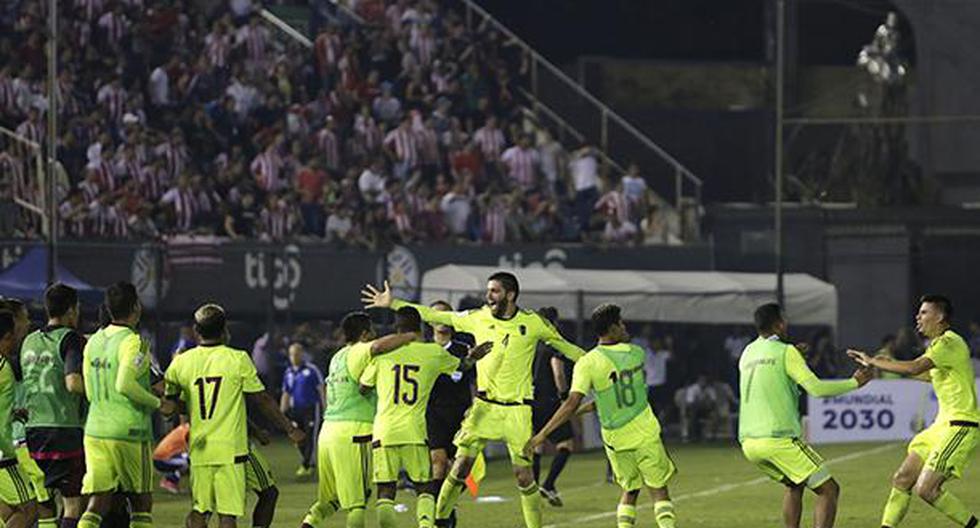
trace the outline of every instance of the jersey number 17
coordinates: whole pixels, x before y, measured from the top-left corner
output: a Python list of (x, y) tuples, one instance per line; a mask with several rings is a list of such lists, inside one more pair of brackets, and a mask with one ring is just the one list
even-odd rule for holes
[[(200, 419), (205, 420), (212, 418), (214, 413), (217, 402), (222, 380), (221, 376), (198, 378), (194, 383), (198, 390), (198, 400), (200, 415)], [(214, 387), (211, 393), (210, 405), (207, 406), (205, 385), (213, 383)]]

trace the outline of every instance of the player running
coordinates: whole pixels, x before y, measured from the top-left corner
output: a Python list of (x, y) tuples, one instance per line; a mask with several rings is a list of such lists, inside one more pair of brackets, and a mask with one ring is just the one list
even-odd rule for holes
[(378, 409), (373, 428), (373, 480), (377, 487), (377, 515), (380, 528), (394, 528), (396, 524), (394, 502), (399, 473), (403, 468), (419, 492), (416, 509), (418, 528), (433, 528), (435, 514), (435, 490), (431, 483), (431, 465), (426, 436), (426, 410), (432, 388), (437, 378), (443, 374), (449, 375), (458, 370), (468, 370), (490, 351), (491, 343), (487, 342), (471, 349), (462, 361), (437, 344), (422, 342), (422, 320), (417, 310), (408, 306), (397, 309), (395, 320), (396, 331), (413, 335), (415, 340), (387, 354), (374, 358), (361, 376), (360, 381), (364, 393), (376, 386), (378, 398)]
[(90, 407), (86, 422), (84, 440), (86, 469), (81, 492), (89, 497), (88, 506), (79, 523), (78, 528), (98, 528), (111, 507), (114, 493), (118, 490), (128, 495), (132, 512), (129, 527), (134, 528), (152, 528), (152, 480), (151, 443), (153, 439), (151, 413), (158, 409), (169, 415), (176, 409), (173, 402), (160, 400), (151, 391), (149, 347), (136, 331), (143, 311), (134, 285), (119, 281), (108, 288), (105, 295), (105, 301), (112, 323), (92, 335), (83, 352), (83, 377)]
[(12, 438), (11, 424), (13, 411), (16, 378), (11, 360), (17, 345), (16, 322), (14, 314), (9, 311), (0, 311), (0, 470), (0, 510), (0, 518), (5, 526), (12, 528), (29, 528), (37, 521), (37, 508), (34, 493), (27, 476), (19, 465)]
[[(76, 330), (79, 319), (79, 306), (77, 290), (57, 282), (45, 291), (44, 301), (48, 319), (46, 325), (26, 337), (21, 348), (20, 364), (25, 392), (25, 406), (27, 410), (26, 437), (30, 454), (45, 475), (45, 488), (60, 491), (63, 501), (62, 524), (68, 526), (76, 525), (84, 509), (81, 490), (85, 469), (83, 445), (84, 411), (83, 397), (85, 390), (82, 374), (82, 355), (84, 340)], [(57, 506), (52, 496), (47, 501), (39, 504), (38, 528), (54, 528), (57, 524)]]
[(347, 528), (363, 528), (365, 524), (365, 509), (370, 490), (369, 484), (371, 455), (370, 449), (377, 397), (373, 391), (364, 394), (360, 393), (359, 380), (372, 356), (388, 352), (415, 339), (411, 334), (395, 334), (377, 339), (368, 313), (358, 311), (347, 314), (340, 323), (346, 345), (334, 354), (330, 362), (326, 382), (327, 405), (317, 443), (318, 477), (317, 500), (310, 508), (302, 523), (302, 528), (320, 528), (331, 515), (341, 509), (347, 514), (346, 524)]
[(786, 486), (783, 507), (783, 523), (790, 528), (799, 527), (802, 511), (803, 487), (809, 487), (817, 496), (814, 514), (814, 527), (832, 528), (836, 515), (839, 487), (827, 468), (822, 457), (801, 439), (798, 385), (813, 396), (828, 397), (843, 394), (866, 384), (872, 378), (872, 370), (864, 367), (857, 370), (850, 380), (820, 380), (811, 372), (798, 348), (785, 342), (788, 326), (779, 304), (769, 303), (756, 308), (754, 319), (759, 337), (745, 348), (739, 362), (740, 394), (739, 439), (745, 457), (769, 477)]
[(437, 503), (437, 525), (445, 526), (476, 458), (488, 441), (501, 440), (507, 445), (521, 497), (522, 511), (527, 528), (541, 528), (541, 501), (531, 467), (531, 459), (522, 452), (531, 435), (532, 421), (531, 399), (533, 395), (531, 368), (538, 342), (544, 341), (573, 361), (585, 354), (581, 348), (566, 341), (553, 326), (533, 311), (518, 309), (519, 285), (516, 276), (507, 272), (496, 272), (488, 278), (485, 307), (465, 312), (443, 312), (393, 298), (387, 281), (382, 291), (369, 284), (362, 292), (362, 300), (368, 308), (375, 307), (397, 309), (407, 305), (416, 308), (425, 322), (451, 326), (458, 331), (472, 333), (477, 342), (494, 342), (493, 350), (477, 364), (477, 398), (469, 410), (454, 441), (458, 451), (452, 468), (440, 491)]
[(598, 345), (577, 362), (574, 368), (569, 396), (545, 425), (525, 446), (525, 452), (529, 453), (542, 444), (578, 410), (583, 399), (591, 390), (595, 392), (595, 401), (579, 410), (584, 412), (594, 407), (599, 417), (603, 442), (617, 482), (624, 491), (617, 507), (617, 528), (632, 528), (636, 521), (636, 503), (642, 487), (647, 487), (654, 502), (655, 519), (660, 528), (674, 528), (675, 515), (666, 484), (677, 471), (660, 438), (661, 428), (647, 401), (644, 374), (645, 350), (630, 343), (630, 337), (622, 320), (620, 307), (613, 304), (603, 304), (595, 309), (591, 317), (595, 331), (599, 337)]
[(978, 424), (980, 420), (974, 375), (968, 345), (959, 335), (950, 329), (953, 307), (948, 299), (939, 295), (922, 296), (916, 318), (917, 330), (930, 341), (923, 355), (912, 361), (900, 361), (880, 356), (870, 357), (861, 351), (849, 350), (848, 354), (862, 364), (882, 370), (931, 382), (938, 401), (939, 411), (932, 425), (915, 436), (908, 446), (907, 456), (892, 479), (892, 489), (884, 509), (881, 523), (882, 527), (895, 528), (900, 524), (908, 509), (912, 492), (960, 526), (975, 528), (978, 524), (978, 519), (959, 498), (942, 487), (947, 480), (960, 477), (971, 459), (979, 441)]
[[(432, 469), (432, 485), (434, 489), (440, 490), (449, 472), (451, 461), (456, 456), (456, 448), (452, 441), (459, 429), (467, 410), (472, 403), (471, 389), (475, 384), (475, 369), (470, 369), (463, 371), (458, 370), (448, 375), (440, 375), (434, 384), (426, 412), (427, 433)], [(462, 359), (467, 356), (471, 347), (456, 336), (452, 327), (435, 323), (432, 327), (432, 340), (458, 359)], [(451, 305), (444, 301), (436, 301), (430, 305), (433, 309), (446, 312), (452, 311)], [(449, 516), (449, 525), (453, 527), (456, 517), (455, 508)]]
[(184, 400), (190, 419), (190, 449), (193, 507), (187, 518), (188, 528), (205, 528), (211, 513), (217, 513), (221, 528), (234, 528), (245, 509), (246, 477), (245, 465), (248, 460), (249, 448), (247, 433), (246, 400), (289, 436), (294, 443), (302, 442), (304, 435), (279, 410), (275, 401), (266, 392), (247, 353), (227, 346), (228, 335), (224, 309), (211, 303), (199, 307), (194, 314), (194, 329), (199, 345), (175, 357), (165, 374), (167, 398)]
[[(534, 391), (533, 418), (533, 430), (536, 435), (558, 409), (562, 401), (568, 397), (569, 389), (565, 369), (565, 361), (549, 345), (538, 343), (533, 369)], [(563, 502), (556, 488), (556, 483), (574, 448), (574, 434), (570, 422), (566, 421), (548, 435), (548, 440), (555, 446), (556, 452), (547, 476), (540, 486), (540, 493), (552, 506), (561, 507)], [(540, 469), (543, 446), (538, 446), (533, 455), (533, 469), (535, 481), (540, 483)], [(554, 307), (547, 307), (537, 310), (540, 315), (553, 325), (557, 325), (558, 313)]]

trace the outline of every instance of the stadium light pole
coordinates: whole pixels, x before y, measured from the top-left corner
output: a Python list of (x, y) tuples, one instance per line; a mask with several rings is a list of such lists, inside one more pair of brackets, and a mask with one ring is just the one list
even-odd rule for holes
[(783, 110), (784, 89), (785, 13), (785, 0), (776, 0), (776, 34), (775, 98), (774, 181), (775, 190), (774, 225), (774, 243), (777, 303), (784, 304), (783, 228)]
[(47, 240), (48, 244), (47, 271), (48, 283), (52, 284), (56, 280), (57, 258), (57, 238), (58, 224), (57, 219), (58, 207), (56, 203), (57, 114), (58, 110), (57, 91), (57, 54), (58, 50), (57, 27), (57, 0), (49, 0), (49, 26), (47, 75), (48, 79), (47, 94), (48, 98), (47, 113), (47, 150), (45, 154), (47, 182), (44, 191), (46, 198), (48, 222)]

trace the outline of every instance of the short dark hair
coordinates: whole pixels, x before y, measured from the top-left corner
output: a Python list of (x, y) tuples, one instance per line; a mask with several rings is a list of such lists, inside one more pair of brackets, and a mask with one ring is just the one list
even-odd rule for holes
[(135, 312), (138, 301), (138, 296), (135, 286), (131, 283), (124, 281), (120, 281), (113, 284), (106, 290), (105, 297), (105, 304), (110, 316), (115, 320), (121, 320), (127, 318)]
[(935, 305), (944, 316), (944, 320), (947, 324), (951, 323), (953, 315), (953, 307), (951, 301), (946, 296), (935, 294), (929, 294), (921, 296), (920, 303), (929, 303)]
[(341, 326), (344, 336), (346, 342), (350, 343), (358, 341), (362, 335), (370, 330), (371, 326), (371, 320), (369, 315), (363, 311), (356, 311), (347, 314), (341, 321)]
[(621, 308), (617, 305), (610, 303), (606, 303), (597, 307), (592, 313), (591, 318), (596, 334), (600, 336), (606, 335), (612, 327), (621, 321)]
[(438, 308), (443, 308), (448, 311), (452, 311), (452, 305), (444, 300), (436, 300), (430, 304), (430, 307), (435, 308), (440, 307)]
[(558, 311), (556, 307), (550, 306), (540, 308), (537, 312), (538, 314), (552, 324), (556, 324), (558, 320)]
[(49, 317), (63, 317), (68, 311), (77, 306), (78, 302), (78, 295), (75, 289), (62, 283), (55, 283), (47, 288), (44, 297), (45, 307)]
[(516, 301), (520, 292), (519, 284), (516, 276), (509, 272), (500, 271), (491, 275), (488, 279), (488, 281), (498, 281), (506, 292), (514, 292), (515, 295), (514, 300)]
[(0, 339), (5, 338), (10, 333), (14, 331), (15, 325), (15, 318), (13, 313), (7, 310), (0, 310)]
[(754, 313), (754, 321), (756, 328), (759, 332), (767, 332), (772, 331), (779, 322), (783, 320), (782, 306), (777, 303), (767, 303), (758, 307)]
[(212, 303), (207, 303), (198, 308), (194, 314), (194, 330), (204, 339), (218, 339), (223, 336), (226, 328), (226, 315), (224, 309), (219, 305)]
[(395, 316), (395, 329), (399, 332), (417, 332), (421, 331), (422, 320), (418, 310), (413, 307), (405, 306), (397, 309)]

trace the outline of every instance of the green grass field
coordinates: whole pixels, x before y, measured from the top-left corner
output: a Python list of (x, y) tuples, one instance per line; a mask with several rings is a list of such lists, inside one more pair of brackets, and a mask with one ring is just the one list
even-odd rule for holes
[[(669, 450), (680, 471), (669, 487), (675, 501), (679, 527), (751, 528), (780, 526), (781, 487), (762, 478), (734, 446), (668, 445)], [(842, 487), (837, 527), (878, 527), (880, 509), (888, 494), (890, 476), (904, 455), (904, 444), (865, 444), (822, 446), (817, 449), (831, 462), (832, 472)], [(545, 507), (545, 526), (587, 528), (616, 526), (613, 513), (619, 494), (618, 487), (604, 482), (605, 462), (601, 452), (574, 455), (558, 483), (566, 505), (562, 508)], [(465, 495), (460, 504), (460, 526), (479, 528), (517, 528), (523, 526), (514, 480), (507, 462), (495, 461), (489, 464), (487, 479), (481, 488), (481, 496), (499, 496), (504, 502), (475, 502)], [(315, 495), (315, 481), (298, 482), (293, 476), (298, 457), (293, 448), (284, 442), (262, 448), (278, 474), (280, 499), (274, 526), (296, 528)], [(171, 495), (161, 491), (155, 495), (155, 520), (157, 526), (170, 527), (182, 526), (183, 518), (190, 506), (190, 494)], [(951, 522), (915, 498), (903, 527), (916, 528), (953, 526)], [(967, 473), (965, 481), (955, 482), (948, 487), (976, 511), (980, 511), (980, 470), (973, 467)], [(641, 499), (637, 527), (655, 527), (649, 499), (646, 495)], [(408, 492), (400, 494), (399, 501), (409, 506), (409, 511), (400, 515), (401, 526), (414, 526), (414, 497)], [(804, 526), (809, 526), (811, 496), (807, 498)], [(342, 517), (336, 516), (327, 525), (343, 527)], [(376, 526), (373, 510), (369, 510), (369, 526)], [(239, 526), (248, 527), (250, 519), (241, 519)], [(550, 462), (547, 457), (542, 465), (545, 473)]]

